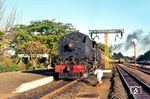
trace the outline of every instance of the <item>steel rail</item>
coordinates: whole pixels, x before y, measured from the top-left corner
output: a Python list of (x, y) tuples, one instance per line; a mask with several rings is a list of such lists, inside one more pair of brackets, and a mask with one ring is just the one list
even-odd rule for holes
[(70, 86), (71, 86), (76, 83), (77, 83), (77, 80), (75, 80), (67, 84), (66, 85), (59, 88), (44, 96), (39, 99), (49, 99), (49, 97), (51, 97), (56, 94), (64, 90)]
[(133, 66), (129, 64), (125, 64), (130, 68), (136, 69), (135, 68), (140, 71), (146, 74), (150, 75), (150, 71), (143, 69), (139, 67), (133, 67)]
[[(150, 91), (150, 86), (148, 85), (136, 76), (134, 75), (130, 72), (126, 70), (118, 65), (116, 67), (120, 75), (123, 80), (123, 81), (127, 87), (130, 92), (130, 95), (129, 96), (133, 97), (131, 98), (140, 99), (150, 99), (150, 93), (149, 89)], [(135, 88), (133, 91), (132, 88)]]

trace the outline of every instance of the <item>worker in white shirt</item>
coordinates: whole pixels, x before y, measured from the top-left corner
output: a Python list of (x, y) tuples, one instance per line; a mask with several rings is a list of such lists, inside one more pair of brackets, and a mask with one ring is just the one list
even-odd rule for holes
[(96, 75), (98, 80), (98, 82), (97, 86), (100, 86), (102, 83), (102, 79), (101, 79), (103, 75), (103, 71), (99, 68), (98, 69), (94, 68), (94, 75)]

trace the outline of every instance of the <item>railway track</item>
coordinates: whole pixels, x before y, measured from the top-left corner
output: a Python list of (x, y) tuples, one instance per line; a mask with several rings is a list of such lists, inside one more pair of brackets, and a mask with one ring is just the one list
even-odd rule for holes
[(125, 65), (131, 68), (136, 69), (146, 74), (150, 75), (150, 71), (148, 70), (143, 69), (139, 67), (135, 67), (129, 64), (127, 64)]
[(67, 81), (61, 80), (59, 81), (53, 82), (52, 84), (48, 85), (42, 86), (39, 88), (32, 90), (30, 90), (30, 91), (18, 94), (12, 97), (9, 98), (12, 99), (52, 99), (49, 97), (51, 97), (59, 93), (60, 92), (61, 92), (66, 89), (70, 86), (71, 86), (76, 83), (77, 83), (77, 80), (71, 81)]
[(77, 83), (77, 80), (74, 80), (74, 81), (66, 83), (61, 87), (58, 88), (46, 95), (40, 98), (43, 99), (49, 99), (56, 95), (58, 95), (65, 90), (71, 86), (75, 86), (73, 85)]
[(129, 98), (132, 97), (130, 98), (139, 99), (150, 99), (150, 93), (149, 89), (150, 91), (150, 86), (148, 85), (136, 76), (134, 75), (130, 72), (123, 68), (118, 65), (116, 67), (121, 77), (121, 78), (125, 85), (127, 90), (128, 90)]

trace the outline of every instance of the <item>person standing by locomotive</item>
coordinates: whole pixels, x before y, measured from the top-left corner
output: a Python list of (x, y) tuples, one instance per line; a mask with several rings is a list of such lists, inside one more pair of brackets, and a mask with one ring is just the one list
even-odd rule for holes
[(103, 72), (100, 68), (96, 69), (95, 67), (94, 72), (94, 76), (95, 74), (98, 80), (98, 82), (97, 86), (100, 86), (102, 84), (102, 80)]

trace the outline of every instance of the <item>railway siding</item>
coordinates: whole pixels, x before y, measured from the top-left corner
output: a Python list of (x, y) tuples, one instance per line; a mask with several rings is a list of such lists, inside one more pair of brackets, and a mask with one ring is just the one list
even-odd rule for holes
[(130, 92), (131, 93), (127, 93), (131, 95), (129, 96), (136, 99), (142, 99), (142, 98), (146, 99), (150, 99), (150, 91), (149, 93), (150, 88), (149, 85), (148, 85), (140, 79), (134, 75), (133, 76), (132, 72), (129, 72), (125, 69), (121, 67), (117, 66), (118, 71), (122, 78), (124, 83), (125, 83), (127, 87)]
[[(144, 73), (150, 75), (150, 70), (146, 68), (142, 67), (138, 65), (136, 67), (132, 64), (126, 63), (128, 64), (124, 64), (127, 66), (131, 68), (136, 69), (143, 72)], [(149, 67), (150, 67), (150, 66), (149, 65)]]
[(146, 74), (143, 72), (136, 69), (130, 68), (122, 64), (119, 64), (119, 66), (123, 67), (125, 69), (130, 72), (132, 72), (132, 74), (133, 74), (137, 77), (139, 77), (139, 79), (143, 80), (143, 81), (149, 85), (150, 85), (150, 75)]

